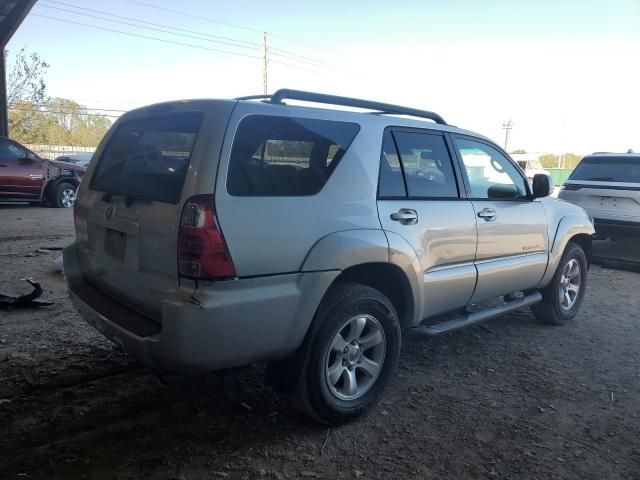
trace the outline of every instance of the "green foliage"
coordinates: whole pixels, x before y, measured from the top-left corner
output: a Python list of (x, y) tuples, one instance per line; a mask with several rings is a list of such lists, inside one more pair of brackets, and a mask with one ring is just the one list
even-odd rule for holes
[(544, 154), (539, 157), (539, 159), (542, 165), (545, 169), (552, 168), (558, 168), (558, 155), (550, 154)]
[(89, 114), (86, 108), (71, 100), (55, 98), (39, 104), (24, 100), (16, 101), (9, 113), (9, 127), (12, 138), (22, 143), (33, 144), (68, 145), (78, 146), (95, 147), (106, 133), (111, 126), (111, 122), (107, 117)]
[(71, 100), (59, 98), (49, 98), (46, 91), (45, 75), (49, 65), (36, 53), (27, 54), (26, 49), (22, 48), (15, 56), (13, 67), (9, 71), (7, 86), (7, 101), (9, 109), (8, 121), (11, 137), (19, 142), (29, 144), (69, 145), (96, 147), (111, 125), (111, 121), (106, 117), (89, 113), (86, 108)]
[(575, 168), (579, 162), (582, 158), (582, 156), (572, 153), (566, 153), (561, 155), (551, 154), (546, 154), (539, 157), (539, 159), (543, 167), (547, 169), (550, 168)]

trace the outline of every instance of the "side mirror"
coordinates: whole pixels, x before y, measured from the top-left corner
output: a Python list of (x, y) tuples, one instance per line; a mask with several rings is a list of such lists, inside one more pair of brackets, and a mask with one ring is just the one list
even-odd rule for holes
[(542, 173), (542, 174), (539, 173), (534, 175), (532, 183), (533, 197), (536, 198), (542, 198), (550, 195), (554, 192), (555, 186), (552, 178), (550, 175)]

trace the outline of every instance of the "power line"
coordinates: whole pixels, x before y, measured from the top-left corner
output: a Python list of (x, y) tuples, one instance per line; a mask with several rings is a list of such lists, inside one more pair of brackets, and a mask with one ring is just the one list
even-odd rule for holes
[[(240, 48), (253, 48), (257, 50), (262, 49), (262, 43), (253, 42), (200, 32), (147, 21), (115, 14), (99, 10), (79, 6), (55, 0), (46, 0), (44, 2), (67, 6), (79, 10), (87, 11), (120, 19), (128, 20), (147, 25), (164, 28), (211, 38), (212, 39), (195, 37), (191, 35), (181, 35), (190, 38), (196, 38), (196, 39), (231, 45)], [(283, 49), (270, 47), (269, 52), (275, 55), (315, 66), (321, 68), (331, 67), (332, 68), (342, 68), (330, 63)], [(113, 20), (62, 8), (48, 5), (38, 4), (41, 6), (99, 19), (112, 22), (151, 30), (155, 30), (174, 35), (179, 35), (179, 34), (133, 24), (125, 22), (117, 22)], [(246, 45), (235, 45), (241, 43)], [(224, 39), (222, 40), (212, 40), (214, 39)]]
[[(259, 33), (263, 33), (263, 30), (222, 21), (185, 12), (147, 3), (137, 0), (125, 0), (128, 2), (159, 10), (200, 20), (244, 30)], [(319, 47), (284, 36), (268, 31), (267, 32), (270, 36), (282, 39), (294, 43), (316, 49), (319, 49)]]
[[(202, 36), (220, 38), (226, 38), (177, 28), (166, 25), (158, 24), (127, 17), (112, 14), (105, 12), (71, 5), (60, 2), (54, 2), (51, 0), (46, 0), (52, 3), (67, 5), (73, 8), (80, 9), (88, 11), (92, 11), (101, 15), (112, 16), (119, 18), (124, 18), (136, 22), (166, 29), (182, 31), (193, 33), (199, 36), (167, 31), (160, 28), (149, 27), (103, 17), (64, 8), (43, 4), (37, 4), (37, 6), (58, 10), (110, 22), (157, 31), (169, 34), (229, 45), (240, 48), (259, 50), (262, 45), (251, 42), (245, 42), (229, 38), (232, 41), (216, 40), (212, 38), (202, 38)], [(248, 45), (240, 45), (239, 42), (246, 43)]]
[(305, 60), (297, 58), (295, 56), (283, 54), (284, 53), (279, 53), (280, 49), (275, 49), (270, 47), (268, 50), (270, 54), (277, 56), (310, 65), (318, 68), (331, 69), (335, 70), (341, 68), (330, 64), (321, 65), (325, 62), (320, 62)]
[[(165, 43), (221, 53), (255, 59), (262, 59), (263, 57), (214, 48), (180, 42), (129, 32), (74, 21), (62, 18), (49, 16), (40, 14), (32, 13), (32, 16), (54, 20), (61, 22), (78, 25), (105, 31), (151, 40), (157, 41)], [(301, 70), (314, 73), (321, 73), (316, 70), (306, 68), (277, 60), (272, 60), (272, 62), (282, 65)]]
[[(297, 54), (294, 52), (278, 48), (271, 47), (270, 52), (275, 55), (279, 55), (285, 57), (289, 56), (290, 57), (295, 57), (294, 59), (308, 60), (330, 67), (340, 69), (344, 69), (336, 65), (309, 57)], [(282, 53), (275, 53), (280, 52)]]
[(258, 29), (225, 22), (212, 19), (179, 11), (156, 5), (150, 4), (136, 0), (125, 0), (131, 3), (138, 4), (146, 7), (164, 11), (196, 19), (227, 26), (244, 30), (251, 31), (259, 33), (263, 33), (263, 30)]
[(245, 57), (247, 58), (260, 59), (261, 57), (230, 51), (186, 43), (163, 39), (114, 29), (74, 21), (66, 19), (33, 13), (31, 16), (39, 17), (58, 21), (73, 24), (106, 31), (145, 39), (158, 41), (165, 43), (211, 51)]

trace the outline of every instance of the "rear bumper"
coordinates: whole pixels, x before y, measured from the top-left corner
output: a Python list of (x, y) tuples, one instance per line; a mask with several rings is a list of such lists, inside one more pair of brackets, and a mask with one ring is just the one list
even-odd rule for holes
[(177, 289), (163, 301), (160, 323), (142, 316), (99, 290), (86, 281), (79, 266), (76, 253), (76, 245), (72, 244), (64, 250), (64, 269), (72, 302), (86, 321), (146, 366), (181, 372), (209, 371), (245, 365), (255, 362), (280, 358), (294, 351), (301, 343), (320, 301), (326, 290), (339, 273), (338, 271), (302, 273), (220, 282), (202, 283), (197, 290)]
[(594, 220), (594, 226), (596, 231), (596, 235), (601, 236), (640, 236), (640, 221), (632, 221), (614, 220), (595, 217)]

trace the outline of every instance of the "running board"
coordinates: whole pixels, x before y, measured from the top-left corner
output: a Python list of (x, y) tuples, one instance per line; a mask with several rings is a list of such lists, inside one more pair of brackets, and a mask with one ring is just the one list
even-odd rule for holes
[(433, 336), (449, 332), (490, 319), (516, 309), (531, 305), (540, 302), (542, 298), (541, 292), (534, 292), (527, 295), (487, 309), (475, 312), (433, 325), (421, 325), (411, 329), (412, 332)]

